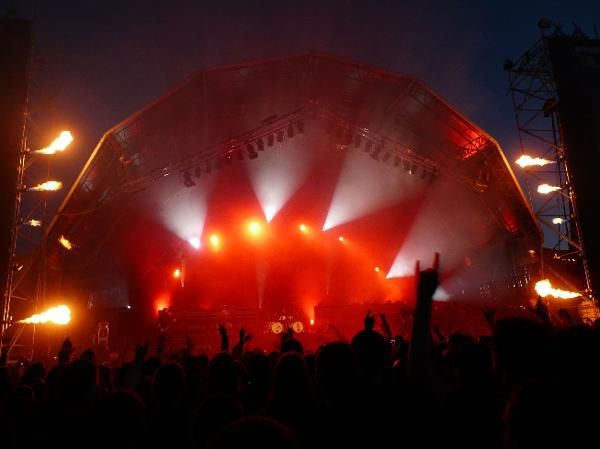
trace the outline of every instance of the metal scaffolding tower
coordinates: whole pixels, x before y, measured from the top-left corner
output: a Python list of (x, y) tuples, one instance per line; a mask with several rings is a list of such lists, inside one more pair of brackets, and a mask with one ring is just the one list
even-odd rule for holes
[(508, 74), (510, 90), (518, 130), (521, 154), (532, 154), (553, 162), (543, 166), (532, 166), (524, 169), (528, 176), (536, 185), (543, 183), (560, 188), (544, 197), (537, 197), (538, 192), (531, 192), (528, 182), (529, 198), (538, 221), (546, 231), (544, 246), (553, 249), (556, 258), (574, 260), (581, 265), (585, 282), (585, 295), (591, 295), (591, 279), (589, 267), (585, 256), (581, 225), (577, 207), (576, 193), (571, 182), (569, 168), (567, 164), (565, 138), (559, 110), (559, 99), (554, 72), (549, 51), (548, 38), (564, 36), (560, 28), (545, 20), (540, 20), (539, 25), (541, 37), (535, 44), (515, 61), (505, 60), (504, 69)]

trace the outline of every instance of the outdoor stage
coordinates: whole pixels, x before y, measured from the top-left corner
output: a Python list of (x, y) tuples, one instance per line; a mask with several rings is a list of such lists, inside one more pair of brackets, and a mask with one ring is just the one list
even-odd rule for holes
[[(110, 130), (102, 138), (54, 218), (48, 234), (49, 298), (59, 294), (82, 306), (95, 321), (119, 309), (128, 325), (114, 325), (123, 334), (139, 334), (156, 326), (157, 311), (167, 306), (178, 316), (170, 332), (186, 334), (184, 322), (195, 321), (197, 339), (215, 332), (218, 322), (249, 325), (254, 334), (273, 334), (275, 323), (300, 322), (307, 338), (348, 320), (343, 312), (352, 309), (353, 322), (368, 308), (401, 317), (412, 307), (414, 262), (418, 259), (428, 264), (436, 250), (442, 256), (442, 284), (435, 299), (453, 304), (522, 301), (530, 294), (529, 280), (538, 270), (541, 233), (498, 143), (414, 78), (328, 56), (309, 54), (222, 67), (200, 72)], [(74, 244), (68, 251), (59, 242), (61, 235)]]

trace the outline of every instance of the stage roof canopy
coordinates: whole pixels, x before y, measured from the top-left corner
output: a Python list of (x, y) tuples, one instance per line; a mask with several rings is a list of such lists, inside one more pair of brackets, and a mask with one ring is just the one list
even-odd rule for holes
[[(537, 248), (541, 239), (540, 231), (513, 173), (496, 141), (415, 78), (331, 56), (311, 53), (257, 61), (205, 70), (197, 73), (155, 101), (106, 132), (96, 147), (53, 219), (48, 232), (48, 251), (53, 263), (70, 264), (83, 268), (92, 261), (108, 237), (115, 217), (126, 213), (130, 201), (158, 180), (166, 176), (218, 165), (243, 156), (247, 144), (267, 144), (269, 137), (278, 138), (313, 121), (323, 122), (336, 133), (341, 149), (359, 143), (381, 153), (382, 163), (415, 166), (431, 177), (447, 177), (480, 194), (482, 209), (507, 233)], [(85, 257), (65, 256), (65, 251), (57, 241), (61, 234), (86, 247)]]

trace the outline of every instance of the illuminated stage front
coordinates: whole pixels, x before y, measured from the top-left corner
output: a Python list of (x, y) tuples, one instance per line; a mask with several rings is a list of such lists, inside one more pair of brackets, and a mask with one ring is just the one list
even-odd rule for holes
[[(415, 79), (328, 56), (309, 54), (212, 69), (198, 74), (105, 134), (54, 218), (49, 234), (49, 251), (55, 285), (95, 307), (131, 307), (138, 319), (155, 320), (157, 309), (170, 306), (182, 321), (210, 316), (213, 324), (230, 314), (256, 317), (255, 333), (288, 315), (308, 328), (318, 309), (335, 322), (333, 310), (362, 309), (372, 306), (403, 308), (412, 298), (412, 275), (415, 259), (429, 261), (436, 250), (442, 254), (442, 284), (435, 297), (441, 301), (464, 303), (494, 298), (501, 300), (525, 290), (535, 261), (530, 252), (540, 249), (541, 234), (500, 148), (494, 140)], [(64, 235), (75, 245), (70, 252), (57, 242)]]

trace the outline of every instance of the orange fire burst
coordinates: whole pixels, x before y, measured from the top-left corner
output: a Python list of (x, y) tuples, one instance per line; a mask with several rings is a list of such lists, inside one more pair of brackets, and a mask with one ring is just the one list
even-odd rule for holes
[(537, 189), (538, 193), (544, 194), (548, 194), (557, 191), (561, 190), (561, 187), (548, 185), (549, 184), (540, 184)]
[(48, 147), (35, 151), (35, 153), (49, 155), (64, 151), (67, 146), (73, 141), (73, 135), (68, 131), (62, 131), (60, 134)]
[(72, 243), (62, 235), (61, 235), (59, 239), (59, 243), (65, 248), (70, 251), (73, 247)]
[(523, 155), (514, 162), (520, 166), (520, 167), (524, 168), (532, 166), (544, 166), (553, 163), (553, 161), (537, 157), (532, 157), (528, 155)]
[(535, 289), (539, 296), (544, 297), (551, 296), (558, 299), (570, 299), (575, 298), (581, 296), (581, 293), (566, 291), (567, 290), (556, 289), (552, 287), (550, 282), (547, 278), (543, 280), (539, 281), (535, 284)]
[(58, 181), (50, 180), (52, 181), (47, 181), (45, 182), (29, 188), (28, 190), (33, 191), (56, 191), (61, 189), (62, 187), (62, 182)]
[(27, 324), (38, 324), (51, 323), (60, 325), (64, 325), (68, 324), (71, 320), (71, 312), (69, 308), (65, 305), (59, 305), (59, 306), (51, 308), (41, 313), (33, 315), (25, 319), (18, 321), (18, 323)]

